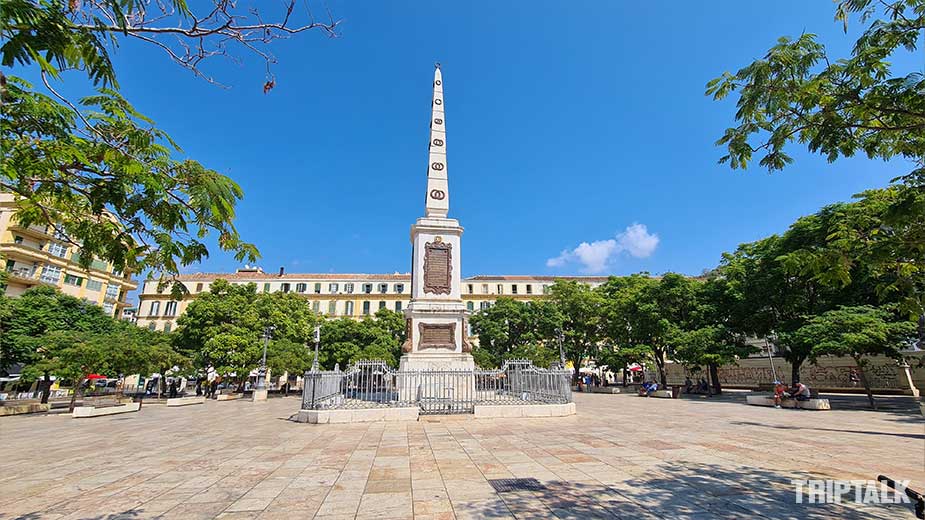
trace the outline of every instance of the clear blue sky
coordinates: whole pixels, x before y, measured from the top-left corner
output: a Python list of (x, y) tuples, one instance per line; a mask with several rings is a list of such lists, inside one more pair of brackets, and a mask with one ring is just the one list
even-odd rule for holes
[[(309, 33), (275, 44), (277, 88), (264, 96), (262, 62), (248, 59), (243, 66), (215, 61), (209, 69), (233, 88), (226, 91), (195, 78), (154, 50), (126, 44), (116, 54), (123, 93), (179, 142), (187, 155), (237, 180), (246, 192), (237, 223), (244, 238), (256, 243), (264, 257), (258, 263), (270, 272), (284, 265), (289, 272), (404, 272), (410, 270), (408, 228), (423, 212), (431, 83), (434, 61), (444, 64), (451, 215), (467, 229), (463, 237), (463, 274), (574, 274), (589, 271), (573, 252), (548, 265), (548, 261), (584, 242), (602, 241), (609, 256), (589, 268), (607, 274), (675, 271), (693, 275), (716, 265), (723, 251), (785, 229), (794, 219), (868, 188), (881, 186), (908, 167), (860, 158), (830, 164), (793, 146), (796, 164), (773, 176), (758, 167), (744, 172), (716, 164), (723, 151), (712, 144), (732, 122), (734, 100), (718, 103), (703, 95), (707, 80), (760, 58), (779, 36), (816, 32), (835, 55), (847, 55), (859, 25), (846, 36), (834, 18), (834, 3), (820, 0), (772, 2), (330, 2), (333, 13), (344, 20), (339, 40)], [(233, 271), (235, 259), (216, 251), (206, 262), (187, 271)], [(631, 236), (616, 237), (634, 223), (646, 226)]]

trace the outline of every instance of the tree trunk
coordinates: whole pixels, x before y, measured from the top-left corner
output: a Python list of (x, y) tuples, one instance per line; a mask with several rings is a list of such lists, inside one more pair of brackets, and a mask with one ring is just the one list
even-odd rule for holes
[(918, 340), (917, 345), (919, 349), (925, 350), (925, 311), (920, 316), (918, 322)]
[(625, 365), (624, 366), (622, 370), (622, 381), (623, 387), (627, 387), (628, 371)]
[(76, 406), (76, 399), (81, 387), (83, 383), (86, 379), (85, 377), (80, 377), (74, 387), (71, 398), (69, 406), (69, 413), (73, 412)]
[(722, 387), (718, 375), (718, 365), (714, 363), (710, 363), (708, 366), (709, 374), (714, 392), (716, 395), (720, 395), (722, 392)]
[(659, 382), (662, 389), (667, 388), (667, 375), (665, 367), (665, 356), (663, 351), (656, 351), (654, 358), (657, 368), (659, 376)]
[(866, 376), (866, 372), (863, 366), (867, 364), (862, 362), (861, 358), (855, 357), (855, 361), (858, 368), (860, 378), (863, 386), (866, 392), (870, 405), (873, 410), (877, 410), (876, 403), (874, 399), (868, 378)]
[(794, 384), (800, 381), (800, 369), (802, 364), (802, 360), (796, 361), (791, 362), (792, 367), (791, 368), (791, 383)]
[(41, 404), (47, 404), (49, 400), (50, 391), (51, 385), (50, 374), (46, 371), (43, 376), (43, 383), (41, 387), (42, 396), (41, 397)]

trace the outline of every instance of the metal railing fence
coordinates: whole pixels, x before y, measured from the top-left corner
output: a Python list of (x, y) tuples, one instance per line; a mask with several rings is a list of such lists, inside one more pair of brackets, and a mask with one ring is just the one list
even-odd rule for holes
[(402, 371), (392, 369), (383, 361), (358, 361), (345, 370), (305, 372), (304, 379), (302, 408), (312, 410), (419, 406), (422, 413), (444, 414), (451, 413), (471, 413), (476, 405), (529, 404), (563, 404), (571, 401), (570, 371), (561, 369), (544, 369), (535, 367), (529, 361), (517, 360), (508, 361), (498, 370), (424, 370)]

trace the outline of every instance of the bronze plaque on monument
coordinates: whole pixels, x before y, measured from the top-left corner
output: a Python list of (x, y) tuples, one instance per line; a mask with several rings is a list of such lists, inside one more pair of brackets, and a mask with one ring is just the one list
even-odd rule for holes
[(444, 324), (430, 324), (418, 323), (419, 333), (419, 338), (418, 351), (433, 348), (444, 348), (454, 350), (456, 349), (455, 338), (456, 323)]
[(450, 294), (451, 290), (452, 255), (452, 244), (444, 243), (440, 237), (436, 237), (434, 241), (425, 243), (424, 268), (423, 278), (424, 280), (424, 289), (425, 293), (441, 294)]

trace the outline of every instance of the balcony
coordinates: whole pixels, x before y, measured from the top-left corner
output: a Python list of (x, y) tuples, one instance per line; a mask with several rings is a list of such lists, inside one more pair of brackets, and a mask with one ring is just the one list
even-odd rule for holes
[(39, 272), (35, 268), (19, 267), (17, 268), (7, 268), (6, 271), (8, 274), (8, 280), (16, 282), (30, 284), (35, 284), (39, 283)]

